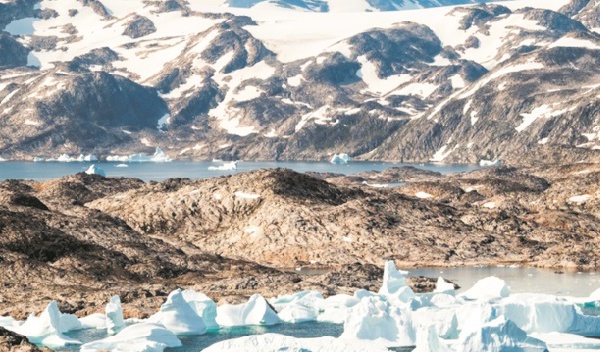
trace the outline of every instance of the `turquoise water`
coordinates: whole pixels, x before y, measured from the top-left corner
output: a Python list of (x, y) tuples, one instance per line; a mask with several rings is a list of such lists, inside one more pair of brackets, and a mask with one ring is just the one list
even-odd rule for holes
[(222, 163), (185, 161), (177, 161), (162, 163), (147, 162), (143, 163), (127, 163), (128, 167), (117, 167), (121, 162), (73, 162), (69, 163), (53, 162), (18, 162), (8, 161), (0, 163), (0, 180), (11, 179), (23, 179), (44, 180), (62, 177), (85, 171), (91, 164), (95, 164), (105, 171), (108, 177), (132, 177), (146, 180), (161, 181), (168, 178), (186, 178), (201, 179), (239, 173), (258, 169), (287, 168), (300, 172), (328, 172), (348, 175), (368, 171), (382, 171), (391, 167), (406, 166), (413, 166), (421, 169), (439, 172), (444, 174), (469, 171), (479, 169), (479, 165), (435, 164), (411, 164), (372, 162), (352, 162), (347, 165), (337, 165), (326, 162), (239, 162), (236, 170), (218, 171), (207, 170), (209, 166), (218, 166)]

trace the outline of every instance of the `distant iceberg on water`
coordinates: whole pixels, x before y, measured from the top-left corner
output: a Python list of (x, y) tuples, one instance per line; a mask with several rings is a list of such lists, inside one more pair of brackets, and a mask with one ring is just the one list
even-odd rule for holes
[(333, 164), (341, 165), (345, 165), (348, 164), (351, 159), (349, 155), (345, 153), (341, 153), (339, 154), (335, 154), (330, 161)]
[(156, 147), (155, 153), (152, 155), (148, 155), (145, 153), (131, 154), (133, 155), (125, 156), (111, 155), (106, 158), (107, 161), (124, 162), (169, 162), (173, 160), (159, 147)]
[(230, 161), (232, 162), (225, 163), (221, 165), (217, 166), (210, 166), (209, 165), (208, 170), (215, 171), (223, 171), (236, 170), (238, 161)]

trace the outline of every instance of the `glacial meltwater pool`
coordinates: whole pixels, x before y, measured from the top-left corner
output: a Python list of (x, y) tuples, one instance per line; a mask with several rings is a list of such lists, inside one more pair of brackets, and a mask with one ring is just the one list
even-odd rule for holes
[[(112, 162), (38, 162), (6, 161), (0, 163), (0, 180), (11, 179), (25, 179), (42, 180), (58, 178), (84, 171), (91, 165), (95, 164), (106, 172), (107, 177), (126, 177), (139, 178), (146, 181), (152, 180), (159, 181), (169, 178), (184, 178), (201, 179), (246, 172), (258, 169), (286, 168), (301, 172), (327, 172), (348, 175), (368, 171), (382, 171), (392, 167), (411, 166), (426, 170), (434, 171), (446, 174), (470, 171), (480, 169), (479, 165), (447, 164), (414, 164), (371, 162), (351, 162), (346, 165), (338, 165), (327, 162), (271, 162), (247, 161), (238, 162), (236, 170), (209, 170), (208, 168), (224, 164), (219, 162), (185, 161), (159, 162), (132, 162), (128, 163)], [(127, 165), (127, 167), (118, 167), (118, 165)]]

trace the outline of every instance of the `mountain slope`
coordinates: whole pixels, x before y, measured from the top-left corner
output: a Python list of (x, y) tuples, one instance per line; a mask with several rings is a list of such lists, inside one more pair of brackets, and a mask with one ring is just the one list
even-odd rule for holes
[[(593, 24), (596, 2), (523, 0), (494, 4), (390, 12), (316, 13), (296, 8), (275, 11), (260, 4), (250, 8), (221, 7), (222, 1), (161, 1), (153, 2), (105, 0), (93, 2), (43, 0), (37, 5), (21, 0), (2, 4), (13, 13), (1, 36), (0, 77), (0, 132), (4, 137), (0, 153), (5, 158), (56, 157), (58, 153), (130, 154), (161, 146), (174, 158), (321, 159), (344, 150), (354, 157), (412, 161), (444, 161), (477, 162), (482, 159), (514, 159), (530, 148), (557, 146), (595, 150), (598, 130), (596, 109), (598, 76), (595, 63), (600, 41)], [(229, 4), (248, 7), (249, 2)], [(323, 1), (301, 2), (315, 5)]]

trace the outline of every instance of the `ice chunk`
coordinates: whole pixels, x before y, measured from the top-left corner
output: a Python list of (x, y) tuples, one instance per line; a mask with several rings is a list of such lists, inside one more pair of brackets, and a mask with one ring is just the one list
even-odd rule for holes
[(121, 168), (125, 168), (129, 167), (129, 165), (121, 163), (122, 164), (118, 164), (114, 167)]
[(500, 164), (500, 160), (489, 160), (481, 159), (479, 165), (480, 163), (480, 166), (484, 167), (499, 166)]
[(143, 352), (157, 352), (162, 351), (168, 347), (181, 347), (181, 342), (177, 336), (160, 324), (146, 323), (142, 323), (129, 326), (122, 330), (116, 335), (81, 345), (81, 352), (114, 351)]
[(415, 342), (415, 333), (410, 316), (410, 312), (402, 310), (397, 307), (391, 306), (389, 302), (382, 297), (378, 296), (363, 298), (357, 305), (351, 308), (344, 323), (344, 331), (341, 337), (350, 339), (369, 340), (385, 345), (398, 347), (405, 346), (414, 346)]
[(321, 312), (317, 319), (318, 321), (323, 322), (327, 322), (341, 324), (344, 322), (348, 314), (350, 308), (354, 306), (360, 302), (360, 299), (353, 296), (342, 294), (331, 296), (324, 300), (321, 304)]
[(44, 162), (45, 160), (44, 158), (40, 157), (34, 157), (33, 160), (33, 162)]
[(80, 154), (76, 161), (81, 162), (87, 162), (98, 161), (98, 159), (95, 155), (91, 154), (86, 155)]
[(282, 322), (275, 311), (271, 308), (267, 302), (262, 296), (256, 294), (251, 296), (248, 302), (243, 304), (233, 305), (226, 304), (218, 307), (216, 320), (219, 325), (224, 326), (241, 326), (264, 325), (274, 325), (279, 324)]
[(341, 154), (335, 154), (330, 161), (332, 164), (343, 165), (348, 164), (351, 159), (349, 155), (344, 153), (339, 153)]
[(156, 147), (155, 152), (152, 156), (148, 156), (147, 154), (143, 153), (135, 154), (131, 155), (124, 160), (117, 156), (111, 156), (106, 160), (111, 161), (118, 161), (141, 162), (169, 162), (173, 160), (159, 147)]
[(269, 299), (269, 303), (276, 309), (274, 310), (280, 311), (284, 309), (286, 305), (291, 304), (289, 303), (297, 302), (304, 299), (306, 303), (309, 300), (316, 303), (311, 304), (316, 307), (322, 300), (323, 302), (323, 297), (321, 293), (316, 291), (305, 290), (293, 294), (281, 295), (276, 298)]
[(430, 308), (425, 308), (412, 312), (412, 317), (413, 325), (416, 329), (418, 331), (432, 327), (435, 329), (436, 335), (447, 339), (455, 339), (459, 337), (459, 332), (458, 330), (459, 326), (456, 314), (452, 309), (440, 309), (429, 307)]
[(269, 351), (310, 352), (381, 352), (388, 351), (387, 347), (368, 342), (329, 337), (307, 338), (298, 338), (276, 334), (265, 334), (263, 335), (248, 336), (222, 341), (217, 343), (203, 350), (203, 352), (265, 352)]
[(106, 329), (107, 327), (107, 323), (106, 325), (107, 318), (105, 314), (99, 313), (95, 313), (84, 317), (79, 319), (79, 320), (82, 325), (82, 329)]
[(434, 291), (436, 293), (444, 293), (449, 294), (454, 296), (455, 292), (454, 284), (447, 282), (441, 277), (439, 277), (437, 283), (436, 282), (436, 287)]
[(588, 297), (593, 301), (600, 301), (600, 288), (596, 290)]
[(542, 352), (547, 351), (547, 347), (545, 343), (538, 339), (528, 336), (526, 332), (522, 330), (513, 322), (502, 316), (486, 324), (482, 328), (468, 336), (465, 340), (460, 342), (461, 351), (468, 352), (479, 352), (483, 351), (494, 352), (506, 351), (521, 352)]
[(76, 159), (67, 154), (61, 154), (56, 160), (56, 161), (61, 162), (71, 162), (76, 161)]
[(285, 322), (292, 323), (315, 321), (319, 315), (319, 311), (313, 307), (306, 306), (299, 302), (295, 302), (285, 306), (285, 307), (278, 315), (281, 320)]
[(502, 314), (515, 323), (522, 329), (529, 333), (535, 332), (542, 333), (556, 332), (573, 334), (585, 336), (600, 336), (600, 317), (590, 316), (583, 315), (576, 305), (562, 298), (550, 295), (536, 294), (515, 294), (499, 302), (496, 306), (498, 314)]
[(411, 288), (407, 285), (405, 276), (403, 272), (397, 270), (393, 261), (390, 260), (386, 262), (384, 270), (383, 284), (379, 291), (379, 294), (385, 296), (393, 303), (406, 303), (415, 295)]
[(504, 281), (496, 277), (489, 277), (478, 281), (474, 286), (459, 296), (472, 300), (491, 300), (500, 298), (509, 297), (510, 291), (508, 287)]
[(205, 333), (207, 329), (202, 318), (196, 312), (184, 298), (181, 290), (177, 289), (169, 294), (167, 301), (163, 304), (158, 312), (149, 318), (149, 322), (159, 323), (163, 325), (169, 330), (178, 335), (201, 335)]
[(237, 161), (232, 161), (232, 162), (221, 164), (223, 165), (217, 166), (210, 166), (209, 165), (208, 170), (217, 171), (221, 171), (236, 170), (237, 168)]
[(203, 294), (190, 289), (182, 291), (183, 299), (190, 305), (197, 315), (201, 317), (205, 325), (207, 330), (217, 330), (220, 328), (216, 321), (217, 311), (217, 306), (215, 302), (207, 296)]
[(416, 348), (411, 352), (455, 352), (445, 345), (442, 341), (438, 335), (436, 330), (433, 325), (426, 329), (422, 329), (418, 331), (417, 336)]
[(105, 321), (108, 334), (113, 335), (125, 326), (123, 311), (121, 305), (120, 296), (112, 296), (109, 301), (105, 308), (106, 317), (106, 321)]
[(6, 327), (10, 330), (27, 337), (30, 342), (53, 348), (63, 347), (69, 345), (78, 345), (82, 342), (64, 336), (60, 330), (61, 317), (61, 313), (58, 308), (56, 301), (52, 301), (41, 314), (38, 318), (34, 315), (29, 316), (25, 322), (19, 326)]
[(98, 167), (94, 164), (92, 164), (85, 172), (86, 174), (91, 175), (98, 175), (104, 177), (106, 177), (106, 174), (104, 170)]

